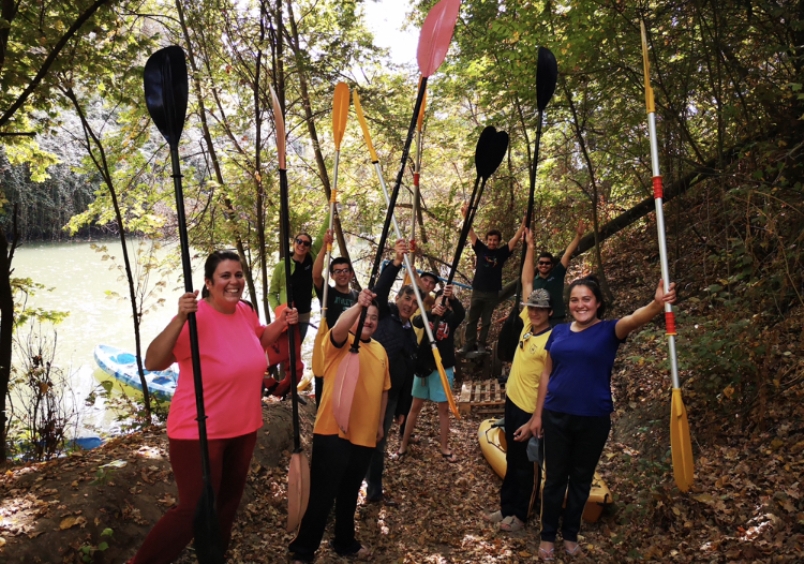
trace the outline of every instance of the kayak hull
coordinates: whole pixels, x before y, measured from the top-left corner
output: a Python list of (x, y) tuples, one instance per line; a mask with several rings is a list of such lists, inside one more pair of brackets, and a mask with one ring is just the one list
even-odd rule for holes
[[(95, 361), (102, 370), (122, 383), (142, 392), (142, 387), (134, 355), (119, 348), (107, 345), (100, 344), (95, 347), (94, 354)], [(167, 370), (161, 371), (145, 371), (145, 378), (150, 393), (167, 401), (171, 401), (178, 382), (178, 370), (172, 367)]]
[[(507, 446), (505, 436), (504, 427), (495, 425), (498, 419), (488, 419), (481, 422), (478, 432), (478, 439), (481, 451), (491, 467), (500, 478), (504, 478), (507, 469), (506, 456), (506, 450)], [(582, 518), (585, 522), (594, 523), (599, 519), (605, 506), (613, 503), (613, 495), (599, 474), (595, 472), (589, 498), (585, 506)], [(544, 473), (542, 473), (542, 489), (544, 486)]]

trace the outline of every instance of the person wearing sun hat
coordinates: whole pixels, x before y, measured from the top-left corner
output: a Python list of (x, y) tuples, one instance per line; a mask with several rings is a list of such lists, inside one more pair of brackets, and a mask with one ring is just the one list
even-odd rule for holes
[(522, 303), (523, 309), (520, 315), (524, 323), (507, 383), (504, 415), (505, 419), (506, 459), (507, 469), (500, 492), (500, 509), (487, 515), (490, 521), (497, 524), (501, 531), (515, 532), (522, 529), (538, 495), (538, 488), (533, 485), (540, 483), (540, 468), (527, 458), (527, 438), (522, 438), (535, 410), (540, 380), (546, 354), (545, 345), (551, 332), (550, 319), (552, 311), (550, 294), (544, 289), (533, 289), (533, 277), (527, 274), (533, 270), (533, 243), (531, 230), (526, 230), (527, 249), (522, 272), (523, 294), (529, 296)]

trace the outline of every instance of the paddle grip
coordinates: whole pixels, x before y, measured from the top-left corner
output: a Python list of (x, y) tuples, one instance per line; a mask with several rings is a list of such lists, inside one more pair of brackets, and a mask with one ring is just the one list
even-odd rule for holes
[(665, 311), (666, 335), (669, 336), (676, 336), (677, 334), (676, 323), (675, 316), (673, 311)]
[(654, 199), (663, 199), (663, 184), (661, 176), (655, 176), (652, 180), (653, 189), (654, 195)]

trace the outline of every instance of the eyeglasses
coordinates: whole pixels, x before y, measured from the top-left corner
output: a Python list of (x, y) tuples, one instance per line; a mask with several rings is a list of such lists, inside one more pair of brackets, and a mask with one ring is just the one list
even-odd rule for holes
[(351, 273), (351, 268), (343, 268), (341, 269), (333, 269), (332, 273), (335, 275), (347, 274)]
[(552, 265), (552, 262), (550, 261), (538, 261), (538, 265), (544, 265), (548, 266)]
[(295, 241), (296, 244), (301, 245), (305, 247), (310, 247), (312, 243), (311, 242), (304, 239), (298, 238), (296, 238)]
[(524, 350), (524, 345), (525, 341), (529, 340), (533, 335), (533, 332), (529, 332), (524, 335), (520, 341), (519, 345), (520, 349)]

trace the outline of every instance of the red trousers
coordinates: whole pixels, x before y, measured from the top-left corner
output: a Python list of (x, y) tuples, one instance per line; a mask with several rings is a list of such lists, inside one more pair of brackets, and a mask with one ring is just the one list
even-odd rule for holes
[[(200, 447), (199, 440), (181, 440), (169, 439), (170, 460), (178, 490), (178, 504), (169, 510), (152, 529), (130, 564), (168, 564), (176, 560), (193, 537), (193, 519), (203, 488)], [(210, 469), (221, 533), (226, 548), (230, 540), (232, 525), (241, 499), (256, 441), (256, 432), (228, 439), (209, 440)]]

